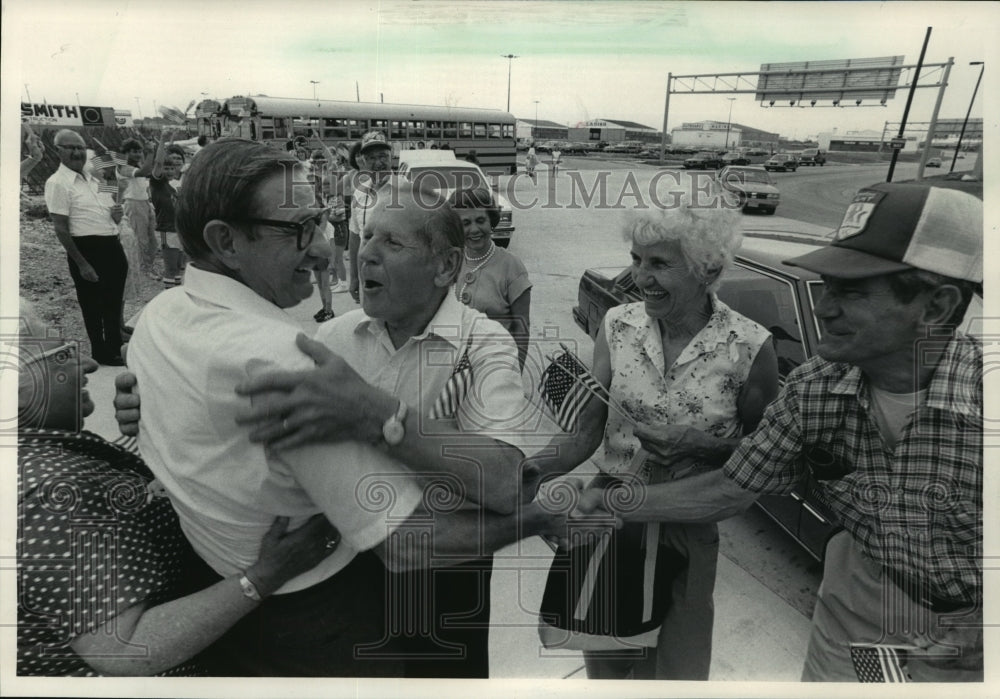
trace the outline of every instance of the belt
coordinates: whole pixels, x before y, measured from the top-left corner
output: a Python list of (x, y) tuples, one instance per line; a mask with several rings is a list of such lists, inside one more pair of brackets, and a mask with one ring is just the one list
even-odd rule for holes
[(974, 606), (973, 602), (961, 600), (954, 600), (936, 596), (930, 591), (928, 583), (922, 582), (899, 571), (886, 567), (884, 572), (893, 583), (913, 600), (922, 606), (937, 614), (944, 614)]

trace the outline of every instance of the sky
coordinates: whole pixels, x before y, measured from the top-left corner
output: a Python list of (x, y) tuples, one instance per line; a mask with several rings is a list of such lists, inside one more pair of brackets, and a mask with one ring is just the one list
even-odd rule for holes
[[(528, 121), (537, 118), (572, 125), (594, 118), (624, 119), (662, 128), (667, 75), (754, 72), (764, 63), (904, 55), (906, 64), (916, 64), (927, 27), (933, 27), (925, 63), (954, 62), (940, 109), (940, 118), (964, 118), (980, 68), (968, 62), (985, 60), (1000, 26), (999, 3), (871, 2), (775, 2), (771, 3), (391, 0), (383, 2), (142, 1), (80, 1), (69, 5), (45, 0), (4, 2), (3, 75), (6, 95), (16, 87), (22, 100), (109, 106), (150, 117), (157, 105), (184, 106), (205, 96), (222, 99), (240, 94), (264, 94), (277, 97), (311, 97), (355, 100), (357, 90), (362, 100), (506, 109), (508, 70), (510, 66), (510, 112)], [(799, 139), (832, 130), (882, 129), (885, 123), (900, 121), (907, 94), (901, 90), (887, 107), (835, 108), (762, 108), (751, 95), (672, 95), (668, 127), (708, 119), (726, 122), (732, 104), (732, 121)], [(908, 119), (912, 122), (929, 122), (939, 90), (918, 89)], [(971, 116), (983, 116), (979, 98)], [(942, 70), (923, 74), (936, 82)]]

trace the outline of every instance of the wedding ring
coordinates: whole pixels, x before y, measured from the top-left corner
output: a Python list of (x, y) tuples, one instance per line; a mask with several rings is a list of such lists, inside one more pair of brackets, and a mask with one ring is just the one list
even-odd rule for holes
[(325, 548), (328, 550), (332, 550), (336, 548), (339, 543), (337, 539), (328, 538), (326, 541)]

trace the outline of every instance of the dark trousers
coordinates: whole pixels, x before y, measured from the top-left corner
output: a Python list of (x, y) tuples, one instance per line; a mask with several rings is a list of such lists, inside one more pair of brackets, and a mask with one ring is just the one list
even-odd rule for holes
[[(213, 676), (402, 677), (402, 661), (394, 646), (381, 644), (386, 629), (385, 566), (371, 551), (359, 553), (348, 566), (326, 580), (304, 590), (269, 597), (255, 610), (241, 620), (195, 660)], [(216, 582), (220, 577), (209, 570)]]
[(97, 283), (84, 280), (76, 263), (68, 257), (69, 269), (74, 282), (78, 300), (94, 358), (99, 362), (119, 355), (122, 342), (121, 331), (122, 308), (125, 284), (128, 272), (127, 258), (117, 236), (82, 236), (73, 238), (74, 243), (83, 257), (94, 269), (98, 276)]
[(443, 678), (489, 678), (489, 658), (490, 588), (493, 559), (491, 555), (450, 567), (390, 574), (389, 593), (396, 606), (390, 610), (391, 635), (405, 658), (405, 677)]

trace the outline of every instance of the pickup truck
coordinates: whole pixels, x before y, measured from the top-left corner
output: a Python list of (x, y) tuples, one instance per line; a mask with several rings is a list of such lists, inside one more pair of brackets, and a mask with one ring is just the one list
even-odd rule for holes
[(822, 151), (815, 149), (805, 149), (798, 156), (800, 166), (811, 166), (815, 165), (824, 166), (826, 159)]

